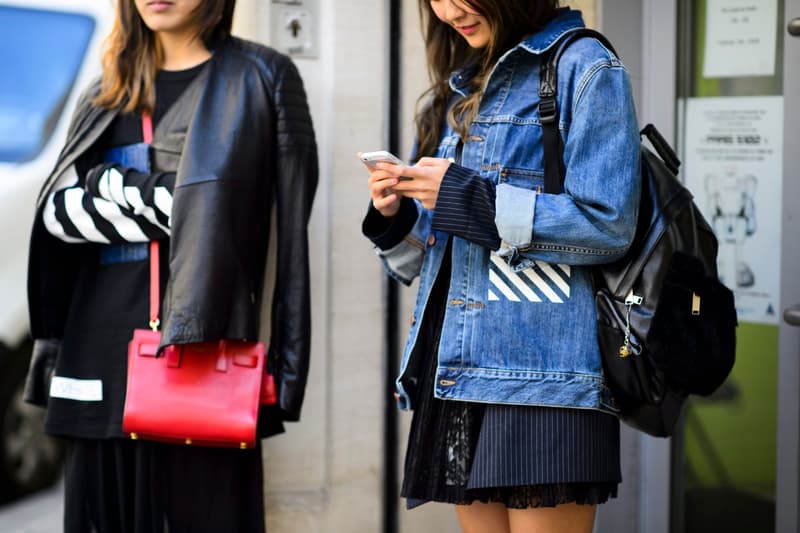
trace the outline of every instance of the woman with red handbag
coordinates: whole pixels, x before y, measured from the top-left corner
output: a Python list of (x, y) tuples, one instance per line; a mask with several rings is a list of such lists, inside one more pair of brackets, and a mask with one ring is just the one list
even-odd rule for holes
[[(317, 181), (317, 156), (314, 134), (301, 78), (291, 60), (274, 50), (230, 36), (235, 0), (118, 0), (114, 27), (106, 42), (102, 78), (86, 90), (77, 105), (62, 153), (40, 194), (30, 248), (28, 290), (34, 353), (28, 378), (27, 400), (47, 407), (46, 431), (66, 439), (64, 532), (69, 533), (237, 532), (264, 533), (261, 446), (245, 450), (136, 440), (122, 432), (129, 344), (133, 331), (148, 328), (151, 279), (160, 279), (160, 344), (156, 350), (172, 362), (176, 346), (216, 345), (222, 340), (257, 341), (272, 206), (278, 219), (276, 279), (267, 367), (277, 383), (277, 402), (259, 410), (258, 437), (282, 432), (284, 421), (298, 421), (309, 367), (310, 316), (307, 223)], [(158, 240), (161, 258), (151, 277), (148, 246)], [(152, 143), (148, 141), (145, 116), (152, 120)]]

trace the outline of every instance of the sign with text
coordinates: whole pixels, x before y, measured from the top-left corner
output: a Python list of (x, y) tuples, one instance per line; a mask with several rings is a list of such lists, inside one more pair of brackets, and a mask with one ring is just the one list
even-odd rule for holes
[(741, 321), (778, 325), (780, 310), (780, 251), (775, 243), (780, 243), (783, 167), (783, 96), (691, 98), (686, 103), (685, 166), (683, 174), (686, 184), (719, 240), (718, 266), (720, 278), (735, 294), (738, 316)]
[(778, 15), (778, 0), (707, 0), (703, 77), (711, 78), (755, 76), (771, 76), (775, 74)]

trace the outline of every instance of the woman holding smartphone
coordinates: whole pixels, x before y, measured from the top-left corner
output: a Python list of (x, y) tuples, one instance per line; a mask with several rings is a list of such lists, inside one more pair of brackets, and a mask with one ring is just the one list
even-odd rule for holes
[[(65, 533), (264, 533), (261, 447), (245, 450), (176, 445), (126, 439), (122, 429), (129, 341), (135, 328), (147, 328), (150, 304), (148, 241), (157, 240), (161, 251), (161, 343), (165, 345), (216, 342), (222, 339), (258, 341), (261, 298), (273, 205), (278, 219), (276, 280), (267, 365), (277, 381), (278, 404), (261, 410), (258, 437), (283, 431), (283, 422), (299, 419), (308, 369), (310, 318), (307, 223), (317, 181), (316, 145), (302, 81), (290, 59), (274, 50), (230, 36), (235, 0), (117, 0), (115, 23), (107, 40), (101, 79), (87, 89), (79, 102), (61, 155), (41, 192), (30, 246), (29, 301), (34, 348), (26, 399), (47, 406), (45, 431), (66, 439), (64, 527)], [(146, 141), (146, 116), (152, 123), (152, 144)]]
[(622, 257), (633, 238), (641, 180), (638, 130), (628, 74), (617, 58), (598, 41), (584, 37), (569, 47), (560, 61), (558, 82), (559, 124), (564, 143), (565, 181), (560, 194), (544, 194), (542, 132), (538, 114), (539, 71), (543, 55), (559, 37), (584, 25), (580, 14), (549, 0), (420, 0), (431, 83), (416, 119), (417, 149), (414, 166), (378, 163), (368, 179), (372, 204), (361, 229), (374, 244), (389, 274), (406, 285), (419, 275), (419, 293), (397, 383), (398, 406), (415, 410), (407, 450), (402, 493), (410, 508), (430, 500), (454, 504), (461, 527), (466, 533), (591, 532), (597, 505), (615, 496), (621, 479), (619, 459), (619, 423), (601, 369), (591, 277), (592, 266)]

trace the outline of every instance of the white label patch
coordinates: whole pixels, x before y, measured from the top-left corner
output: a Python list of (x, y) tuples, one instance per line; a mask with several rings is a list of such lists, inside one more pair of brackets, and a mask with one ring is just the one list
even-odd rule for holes
[(85, 380), (53, 376), (50, 388), (50, 397), (91, 402), (98, 402), (103, 400), (102, 384), (102, 380)]

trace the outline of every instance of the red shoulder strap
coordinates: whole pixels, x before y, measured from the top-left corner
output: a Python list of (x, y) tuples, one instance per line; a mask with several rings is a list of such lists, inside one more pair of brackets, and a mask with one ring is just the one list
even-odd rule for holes
[[(150, 300), (149, 325), (153, 331), (157, 331), (160, 324), (159, 315), (160, 306), (159, 281), (159, 249), (158, 242), (154, 240), (150, 242), (149, 250), (150, 254)], [(152, 118), (148, 111), (142, 111), (142, 129), (143, 141), (147, 144), (151, 144), (153, 137)]]

